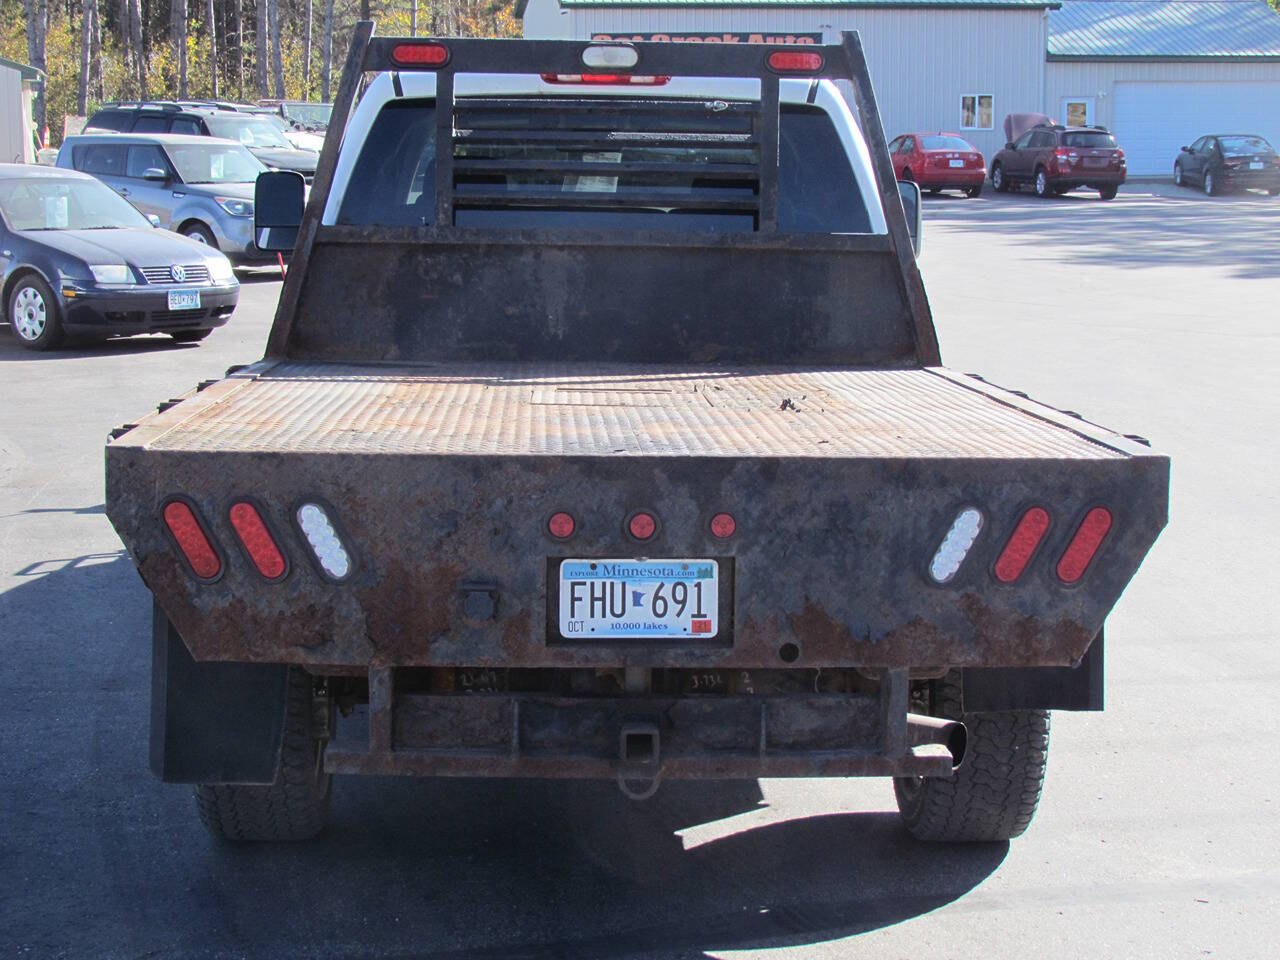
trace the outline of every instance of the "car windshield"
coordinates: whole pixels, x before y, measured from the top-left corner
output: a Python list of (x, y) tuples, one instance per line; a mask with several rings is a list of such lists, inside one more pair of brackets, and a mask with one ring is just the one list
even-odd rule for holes
[(1275, 153), (1273, 146), (1264, 138), (1257, 136), (1229, 136), (1218, 138), (1225, 156), (1233, 156), (1250, 155), (1260, 153)]
[(332, 109), (332, 104), (303, 104), (287, 103), (282, 106), (284, 117), (309, 129), (324, 130), (327, 126)]
[(1063, 135), (1063, 146), (1078, 148), (1117, 148), (1117, 142), (1112, 134), (1100, 132), (1068, 132)]
[(146, 218), (127, 201), (99, 181), (72, 179), (34, 178), (14, 180), (0, 180), (0, 211), (11, 228), (17, 230), (101, 229), (151, 227)]
[(975, 152), (975, 148), (965, 140), (957, 136), (942, 135), (924, 136), (920, 138), (923, 150), (939, 150)]
[(167, 151), (182, 180), (187, 184), (238, 183), (255, 181), (259, 173), (267, 168), (245, 148), (231, 144), (201, 143), (168, 144)]
[(283, 135), (280, 129), (264, 118), (241, 115), (242, 116), (212, 116), (206, 118), (206, 123), (214, 136), (238, 141), (247, 147), (291, 149), (290, 145)]

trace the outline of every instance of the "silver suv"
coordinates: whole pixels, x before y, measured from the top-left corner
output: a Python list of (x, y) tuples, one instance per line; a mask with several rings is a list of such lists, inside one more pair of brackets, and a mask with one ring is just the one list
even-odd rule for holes
[(158, 217), (161, 225), (190, 238), (216, 247), (235, 263), (251, 263), (274, 259), (275, 255), (258, 249), (253, 239), (254, 191), (256, 178), (266, 167), (238, 142), (204, 136), (168, 134), (112, 134), (67, 136), (57, 156), (57, 166), (89, 173), (116, 190), (145, 215)]

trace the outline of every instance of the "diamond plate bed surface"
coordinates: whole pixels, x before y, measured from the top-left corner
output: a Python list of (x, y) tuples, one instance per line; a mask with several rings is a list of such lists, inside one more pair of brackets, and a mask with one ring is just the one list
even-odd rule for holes
[(190, 451), (575, 456), (647, 456), (879, 458), (1123, 458), (1126, 454), (926, 370), (893, 371), (717, 369), (696, 370), (655, 366), (507, 364), (403, 368), (284, 363), (242, 381), (145, 444), (149, 449)]

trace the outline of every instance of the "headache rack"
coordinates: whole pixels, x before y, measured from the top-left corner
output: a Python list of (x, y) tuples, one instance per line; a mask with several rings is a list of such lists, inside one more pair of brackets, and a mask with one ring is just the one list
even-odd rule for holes
[[(726, 247), (845, 250), (883, 244), (897, 264), (912, 318), (918, 361), (940, 363), (929, 307), (916, 263), (860, 39), (855, 32), (844, 33), (839, 44), (817, 45), (633, 43), (616, 41), (374, 37), (372, 21), (360, 21), (354, 31), (320, 159), (266, 353), (284, 357), (316, 235), (332, 243), (392, 239), (449, 244), (478, 242), (478, 230), (460, 225), (454, 212), (543, 208), (717, 214), (733, 219), (731, 229), (706, 234), (708, 243)], [(420, 228), (361, 228), (320, 225), (333, 182), (341, 141), (365, 72), (391, 72), (400, 92), (399, 73), (425, 72), (435, 74), (436, 155), (423, 177), (434, 181), (434, 216)], [(845, 80), (851, 85), (860, 125), (871, 155), (879, 198), (889, 236), (801, 235), (779, 229), (780, 82), (783, 78)], [(455, 77), (460, 74), (541, 76), (545, 79), (607, 75), (615, 79), (605, 97), (594, 83), (566, 86), (566, 96), (455, 96)], [(662, 88), (670, 78), (755, 79), (759, 94), (748, 99), (663, 98)], [(529, 242), (531, 231), (485, 229), (485, 243)], [(574, 178), (591, 185), (576, 190)]]

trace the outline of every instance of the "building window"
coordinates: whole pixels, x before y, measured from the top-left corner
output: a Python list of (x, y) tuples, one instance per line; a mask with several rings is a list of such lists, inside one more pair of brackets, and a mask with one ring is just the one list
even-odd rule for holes
[(989, 130), (994, 128), (994, 95), (975, 94), (961, 96), (961, 129), (976, 129)]

